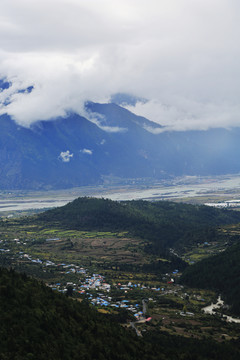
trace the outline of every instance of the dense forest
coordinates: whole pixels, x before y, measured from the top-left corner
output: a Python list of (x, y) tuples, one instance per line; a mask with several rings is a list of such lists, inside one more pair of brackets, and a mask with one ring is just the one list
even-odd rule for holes
[(239, 316), (240, 314), (240, 243), (237, 243), (218, 255), (207, 258), (187, 268), (184, 272), (181, 278), (181, 282), (189, 286), (215, 290), (219, 292), (228, 305), (231, 305), (231, 311)]
[(142, 200), (119, 202), (104, 199), (88, 198), (86, 197), (77, 199), (65, 206), (50, 210), (37, 216), (33, 221), (44, 222), (45, 226), (49, 224), (67, 229), (86, 230), (109, 231), (127, 231), (130, 235), (139, 237), (147, 240), (146, 245), (146, 251), (156, 254), (162, 254), (171, 247), (178, 248), (182, 248), (187, 245), (212, 241), (220, 235), (216, 232), (216, 227), (222, 225), (236, 223), (240, 222), (240, 213), (228, 210), (211, 208), (206, 206), (197, 206), (163, 201), (151, 202)]
[(12, 270), (0, 269), (0, 320), (1, 324), (0, 333), (0, 359), (5, 360), (25, 360), (29, 359), (68, 360), (80, 359), (85, 360), (131, 359), (135, 360), (186, 359), (202, 360), (207, 359), (225, 360), (226, 358), (239, 359), (240, 353), (238, 346), (238, 340), (220, 344), (206, 339), (201, 341), (196, 339), (177, 336), (171, 336), (160, 332), (150, 332), (143, 338), (139, 338), (132, 332), (117, 324), (105, 315), (99, 313), (84, 302), (80, 303), (62, 294), (54, 292), (42, 283), (28, 277), (24, 274), (19, 274)]

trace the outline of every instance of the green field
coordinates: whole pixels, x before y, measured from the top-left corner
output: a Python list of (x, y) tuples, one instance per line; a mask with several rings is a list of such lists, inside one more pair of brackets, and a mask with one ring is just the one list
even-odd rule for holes
[[(3, 219), (0, 223), (0, 265), (22, 272), (39, 279), (60, 291), (66, 290), (68, 284), (74, 284), (76, 288), (73, 298), (80, 301), (96, 297), (103, 292), (105, 297), (109, 296), (112, 302), (126, 301), (133, 306), (139, 303), (139, 310), (143, 309), (142, 300), (147, 298), (147, 315), (152, 318), (150, 322), (135, 323), (138, 330), (144, 335), (155, 331), (173, 335), (180, 335), (186, 338), (213, 339), (218, 342), (238, 340), (239, 325), (227, 323), (218, 316), (204, 315), (201, 310), (204, 306), (216, 301), (218, 293), (207, 289), (195, 289), (180, 285), (181, 270), (174, 274), (177, 264), (195, 263), (212, 255), (220, 253), (237, 240), (240, 234), (240, 226), (236, 224), (218, 225), (221, 219), (226, 222), (233, 221), (239, 217), (235, 213), (171, 203), (149, 204), (144, 202), (121, 205), (110, 203), (111, 209), (107, 210), (108, 202), (99, 201), (97, 206), (105, 206), (100, 216), (105, 216), (107, 226), (103, 225), (98, 228), (102, 221), (96, 214), (92, 215), (91, 210), (81, 209), (85, 223), (76, 222), (70, 210), (64, 216), (58, 211), (44, 214), (46, 221), (41, 217), (35, 216), (31, 218), (13, 219)], [(91, 277), (93, 273), (101, 274), (112, 288), (108, 293), (101, 289), (89, 288), (88, 295), (81, 291), (87, 277)], [(120, 319), (127, 327), (134, 314), (121, 311), (110, 306), (104, 308), (100, 305), (94, 305), (102, 312)], [(165, 235), (170, 238), (174, 233), (175, 239), (170, 250), (166, 247), (156, 247), (157, 251), (150, 247), (162, 240), (167, 244)], [(174, 248), (174, 244), (178, 245), (178, 233), (182, 236), (181, 246)], [(139, 226), (143, 226), (144, 236), (140, 236)], [(123, 215), (127, 221), (128, 229), (124, 228)], [(199, 227), (199, 219), (203, 220), (203, 227)], [(124, 214), (125, 209), (129, 209), (126, 217)], [(80, 213), (75, 206), (76, 216)], [(112, 208), (116, 211), (111, 218)], [(140, 221), (135, 215), (140, 214)], [(208, 228), (213, 223), (215, 228)], [(69, 225), (72, 220), (73, 228)]]

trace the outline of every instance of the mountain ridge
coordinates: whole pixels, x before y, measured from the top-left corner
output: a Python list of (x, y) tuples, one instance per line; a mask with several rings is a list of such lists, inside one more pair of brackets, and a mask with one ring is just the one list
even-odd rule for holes
[(122, 178), (146, 178), (157, 180), (178, 176), (193, 175), (220, 175), (240, 172), (240, 164), (238, 160), (240, 128), (235, 128), (231, 130), (221, 129), (210, 129), (206, 131), (165, 132), (154, 134), (148, 131), (147, 127), (161, 127), (147, 119), (136, 115), (114, 103), (102, 104), (87, 102), (86, 109), (89, 119), (71, 112), (65, 117), (44, 121), (40, 120), (32, 124), (27, 128), (17, 124), (9, 115), (0, 115), (0, 125), (1, 129), (0, 138), (0, 189), (61, 189), (79, 186), (103, 184), (105, 175)]

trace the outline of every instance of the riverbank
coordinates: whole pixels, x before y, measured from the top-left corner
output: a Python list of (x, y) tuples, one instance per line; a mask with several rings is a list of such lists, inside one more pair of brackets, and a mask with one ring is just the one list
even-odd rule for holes
[(38, 191), (8, 191), (0, 190), (0, 213), (10, 213), (16, 211), (43, 210), (55, 207), (62, 206), (78, 197), (88, 196), (100, 198), (108, 198), (112, 200), (122, 201), (129, 200), (169, 200), (200, 204), (208, 203), (213, 205), (225, 201), (231, 201), (236, 199), (240, 199), (240, 174), (235, 175), (228, 175), (212, 177), (206, 177), (188, 176), (161, 181), (150, 184), (149, 182), (138, 184), (133, 182), (126, 185), (100, 185), (95, 187), (89, 186), (77, 188), (60, 190)]
[[(216, 315), (218, 312), (214, 310), (219, 309), (220, 309), (224, 306), (224, 302), (221, 298), (221, 296), (219, 296), (216, 303), (214, 305), (212, 302), (212, 304), (208, 306), (203, 308), (202, 310), (205, 314)], [(223, 319), (224, 320), (228, 322), (240, 323), (240, 319), (231, 317), (232, 316), (224, 315), (225, 314), (221, 315)]]

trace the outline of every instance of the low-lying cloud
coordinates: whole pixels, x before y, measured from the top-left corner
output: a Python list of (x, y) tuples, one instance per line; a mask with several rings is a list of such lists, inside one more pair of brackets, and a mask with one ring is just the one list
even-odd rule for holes
[(60, 153), (59, 158), (64, 162), (70, 162), (71, 158), (73, 157), (73, 153), (71, 154), (69, 150), (65, 151), (64, 151)]
[(84, 154), (91, 155), (93, 154), (93, 151), (89, 149), (84, 148), (84, 150), (83, 148), (80, 152)]
[[(134, 0), (130, 1), (100, 0), (44, 0), (40, 1), (20, 0), (2, 0), (0, 6), (0, 78), (5, 78), (12, 83), (11, 87), (0, 92), (0, 114), (7, 113), (20, 124), (27, 126), (37, 120), (46, 120), (60, 116), (66, 116), (71, 110), (85, 117), (84, 103), (88, 101), (105, 102), (116, 92), (125, 92), (150, 100), (145, 104), (138, 103), (129, 109), (164, 126), (169, 130), (207, 129), (211, 127), (225, 127), (240, 126), (240, 109), (239, 102), (240, 84), (238, 80), (240, 73), (238, 38), (240, 31), (240, 23), (238, 17), (240, 6), (239, 0), (203, 0), (199, 1), (185, 0)], [(105, 131), (122, 131), (119, 123), (119, 128), (105, 128)], [(31, 92), (18, 91), (34, 86)]]
[(117, 126), (107, 126), (105, 117), (101, 114), (96, 113), (88, 111), (85, 110), (85, 107), (82, 113), (88, 120), (96, 125), (102, 130), (109, 133), (123, 133), (128, 131), (128, 129)]
[(227, 128), (240, 126), (240, 106), (236, 105), (207, 103), (203, 103), (192, 101), (188, 101), (185, 99), (178, 99), (172, 104), (164, 104), (157, 100), (152, 100), (143, 103), (139, 102), (134, 106), (126, 106), (127, 109), (137, 115), (140, 115), (163, 126), (162, 128), (157, 128), (145, 125), (146, 130), (154, 134), (158, 134), (167, 131), (177, 131), (200, 130), (206, 130), (210, 128), (217, 128), (222, 127)]

